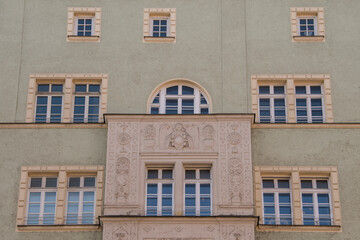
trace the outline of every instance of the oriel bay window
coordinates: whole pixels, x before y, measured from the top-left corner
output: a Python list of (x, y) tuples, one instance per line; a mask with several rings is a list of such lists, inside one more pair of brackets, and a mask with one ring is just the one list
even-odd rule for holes
[(211, 211), (212, 202), (211, 197), (211, 173), (210, 169), (185, 169), (185, 179), (184, 208), (184, 216), (210, 216), (212, 212)]
[(37, 89), (36, 103), (36, 107), (35, 122), (38, 123), (60, 123), (62, 118), (62, 114), (63, 92), (63, 84), (38, 84)]
[(173, 215), (173, 199), (174, 201), (173, 192), (173, 169), (169, 168), (162, 168), (158, 169), (148, 169), (147, 172), (146, 195), (146, 216), (169, 216)]

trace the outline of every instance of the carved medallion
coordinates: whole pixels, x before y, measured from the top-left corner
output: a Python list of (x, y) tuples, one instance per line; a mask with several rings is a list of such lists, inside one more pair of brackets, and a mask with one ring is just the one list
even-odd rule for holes
[(233, 132), (229, 134), (228, 137), (228, 142), (232, 145), (236, 145), (240, 143), (241, 141), (241, 135), (239, 133)]
[(122, 132), (118, 134), (118, 143), (121, 145), (125, 145), (129, 144), (131, 139), (130, 135), (124, 132)]
[(186, 132), (186, 130), (181, 123), (177, 123), (173, 128), (173, 132), (169, 134), (168, 139), (168, 147), (170, 148), (174, 148), (177, 150), (181, 150), (185, 148), (192, 148), (192, 139), (190, 135)]

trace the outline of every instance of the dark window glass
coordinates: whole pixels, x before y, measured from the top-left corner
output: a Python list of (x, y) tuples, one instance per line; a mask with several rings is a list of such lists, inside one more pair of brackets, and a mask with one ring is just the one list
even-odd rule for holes
[(100, 92), (100, 85), (98, 84), (94, 84), (96, 85), (89, 85), (89, 92), (98, 92), (96, 93)]
[(210, 174), (210, 170), (200, 170), (200, 179), (210, 179), (211, 178)]
[(201, 114), (208, 114), (209, 112), (208, 108), (201, 108)]
[(151, 114), (159, 114), (159, 108), (151, 108)]
[(158, 170), (148, 170), (148, 179), (158, 179)]
[(49, 92), (49, 84), (39, 84), (38, 87), (38, 92)]
[(312, 185), (312, 180), (301, 180), (301, 188), (313, 188)]
[(31, 178), (30, 187), (33, 188), (37, 188), (41, 187), (42, 183), (42, 178)]
[(284, 86), (274, 86), (274, 94), (284, 94), (285, 93), (284, 88)]
[(165, 169), (167, 170), (162, 170), (162, 179), (172, 179), (173, 178), (172, 173), (173, 175), (173, 171), (169, 169), (170, 170)]
[(272, 180), (263, 180), (263, 188), (274, 188), (274, 181)]
[(178, 95), (178, 86), (172, 86), (174, 87), (170, 87), (166, 89), (166, 94), (169, 95)]
[(278, 180), (278, 188), (290, 188), (289, 181), (290, 180)]
[(296, 88), (296, 94), (306, 94), (306, 87), (304, 86), (296, 86), (295, 90)]
[(84, 187), (95, 187), (95, 179), (97, 178), (93, 177), (84, 177)]
[(318, 190), (319, 189), (328, 189), (328, 181), (326, 180), (317, 180), (316, 182)]
[(270, 94), (270, 87), (268, 86), (259, 86), (259, 94)]
[(88, 85), (84, 84), (76, 84), (75, 87), (75, 92), (86, 92), (86, 86)]
[(194, 95), (194, 89), (190, 87), (184, 86), (182, 88), (182, 95)]
[(311, 94), (321, 94), (321, 86), (310, 86), (310, 90)]
[(49, 188), (53, 187), (57, 187), (57, 178), (46, 178), (46, 187), (50, 187)]
[(196, 170), (186, 170), (185, 173), (185, 179), (196, 179)]
[(80, 178), (70, 178), (69, 181), (69, 187), (80, 187)]
[(51, 88), (51, 92), (62, 92), (63, 90), (63, 85), (61, 84), (52, 84)]

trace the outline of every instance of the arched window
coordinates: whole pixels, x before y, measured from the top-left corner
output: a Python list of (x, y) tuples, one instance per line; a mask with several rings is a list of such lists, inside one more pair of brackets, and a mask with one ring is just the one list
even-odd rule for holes
[(198, 84), (194, 84), (192, 81), (178, 80), (173, 80), (159, 86), (153, 93), (150, 98), (150, 102), (148, 112), (151, 114), (206, 114), (210, 113), (210, 107), (208, 94)]

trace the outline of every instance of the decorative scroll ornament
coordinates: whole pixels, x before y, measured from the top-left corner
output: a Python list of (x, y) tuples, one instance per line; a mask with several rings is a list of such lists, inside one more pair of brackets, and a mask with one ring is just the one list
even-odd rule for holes
[(115, 194), (118, 203), (126, 203), (128, 199), (129, 191), (129, 169), (130, 163), (128, 159), (126, 158), (119, 158), (117, 161), (116, 172), (116, 176), (117, 190)]
[(182, 124), (178, 123), (173, 127), (173, 131), (172, 133), (168, 135), (168, 147), (170, 148), (174, 148), (177, 150), (181, 150), (184, 148), (193, 148), (193, 142), (191, 137), (186, 131)]

